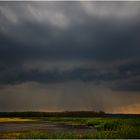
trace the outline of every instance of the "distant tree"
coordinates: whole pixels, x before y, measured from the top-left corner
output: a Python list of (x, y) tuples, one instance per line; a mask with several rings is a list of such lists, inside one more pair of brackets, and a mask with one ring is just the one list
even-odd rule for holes
[(106, 113), (104, 111), (100, 110), (99, 113), (99, 115), (104, 115)]

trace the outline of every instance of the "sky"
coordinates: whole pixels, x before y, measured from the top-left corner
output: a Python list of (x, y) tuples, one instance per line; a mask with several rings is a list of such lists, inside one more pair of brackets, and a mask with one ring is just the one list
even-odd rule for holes
[(111, 113), (140, 113), (140, 39), (140, 2), (130, 2), (126, 1), (122, 2), (118, 1), (114, 2), (96, 1), (90, 1), (86, 2), (80, 1), (63, 1), (59, 2), (51, 1), (41, 2), (37, 1), (31, 2), (27, 1), (17, 2), (1, 2), (0, 3), (0, 111), (64, 111), (87, 110), (100, 111), (100, 110)]

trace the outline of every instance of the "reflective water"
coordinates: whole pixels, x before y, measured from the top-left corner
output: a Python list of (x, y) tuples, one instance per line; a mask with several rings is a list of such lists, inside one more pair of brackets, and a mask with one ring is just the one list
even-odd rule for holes
[(28, 130), (36, 129), (37, 130), (46, 130), (54, 132), (59, 132), (64, 131), (62, 132), (69, 131), (74, 131), (82, 133), (91, 133), (95, 132), (95, 130), (90, 128), (85, 125), (70, 125), (65, 123), (61, 123), (47, 122), (0, 122), (0, 132), (13, 131)]

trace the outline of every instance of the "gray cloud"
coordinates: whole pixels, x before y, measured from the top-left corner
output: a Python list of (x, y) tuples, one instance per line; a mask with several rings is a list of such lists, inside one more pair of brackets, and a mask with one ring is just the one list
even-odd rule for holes
[[(140, 21), (138, 17), (140, 16), (140, 9), (139, 11), (140, 2), (0, 2), (0, 82), (1, 90), (11, 87), (6, 93), (16, 91), (18, 86), (21, 85), (26, 87), (26, 83), (35, 82), (40, 85), (55, 86), (61, 84), (62, 88), (68, 82), (72, 83), (76, 82), (78, 86), (81, 81), (86, 89), (81, 89), (86, 92), (87, 88), (87, 84), (92, 84), (93, 87), (103, 86), (103, 89), (107, 88), (112, 98), (116, 97), (115, 92), (119, 95), (123, 92), (128, 92), (127, 95), (131, 93), (132, 96), (135, 92), (139, 97), (140, 87), (140, 56), (139, 58), (140, 50), (140, 43), (139, 39), (140, 33)], [(99, 92), (104, 92), (98, 89), (96, 94), (94, 96), (99, 101), (105, 96)], [(61, 96), (66, 98), (69, 97), (74, 98), (73, 94), (69, 92), (70, 96), (66, 93)], [(74, 87), (77, 92), (77, 98), (81, 91), (79, 87)], [(103, 109), (103, 104), (96, 103), (99, 108)], [(34, 92), (34, 89), (31, 84), (30, 92)], [(38, 93), (40, 90), (43, 87), (38, 87)], [(0, 95), (2, 97), (6, 100), (6, 96)], [(118, 100), (120, 100), (122, 96), (118, 96)], [(75, 100), (75, 106), (78, 106), (78, 104)], [(64, 94), (65, 90), (58, 89), (62, 91)], [(128, 106), (133, 102), (129, 101)], [(88, 96), (86, 101), (89, 101)], [(29, 90), (27, 87), (25, 91)], [(84, 93), (82, 94), (84, 99)], [(89, 105), (86, 106), (88, 109)], [(44, 95), (44, 90), (42, 94)], [(83, 101), (78, 101), (79, 103)]]

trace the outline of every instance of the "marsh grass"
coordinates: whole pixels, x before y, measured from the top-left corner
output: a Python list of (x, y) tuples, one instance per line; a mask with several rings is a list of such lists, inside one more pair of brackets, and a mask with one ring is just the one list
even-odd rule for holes
[(88, 127), (92, 129), (96, 129), (96, 132), (94, 133), (88, 133), (68, 132), (50, 132), (46, 130), (45, 131), (33, 130), (18, 132), (1, 133), (0, 137), (3, 138), (9, 138), (28, 139), (139, 139), (140, 137), (140, 118), (91, 118), (69, 117), (44, 117), (42, 118), (32, 118), (26, 119), (12, 118), (1, 118), (1, 121), (25, 121), (25, 120), (29, 121), (33, 120), (31, 121), (56, 122), (68, 123), (72, 125), (75, 124), (84, 124), (88, 126)]
[(56, 122), (56, 121), (58, 122), (77, 123), (85, 124), (88, 125), (92, 130), (92, 128), (97, 130), (96, 133), (85, 134), (81, 134), (74, 132), (48, 133), (33, 132), (27, 135), (23, 135), (18, 138), (36, 138), (41, 139), (39, 138), (58, 139), (139, 139), (140, 137), (140, 119), (132, 119), (110, 118), (42, 118), (42, 120)]
[(140, 137), (140, 130), (133, 128), (131, 128), (127, 126), (123, 126), (122, 129), (116, 130), (106, 130), (106, 131), (104, 130), (98, 131), (94, 134), (79, 134), (75, 132), (67, 132), (63, 133), (65, 132), (57, 133), (48, 133), (32, 132), (25, 135), (23, 134), (18, 137), (18, 138), (27, 139), (139, 139)]
[(66, 133), (62, 132), (61, 133), (59, 132), (60, 133), (55, 132), (55, 133), (46, 132), (44, 133), (37, 131), (33, 132), (35, 131), (33, 131), (27, 134), (26, 135), (22, 134), (17, 137), (20, 139), (72, 139), (81, 138), (81, 134), (79, 134), (75, 132), (64, 132)]

